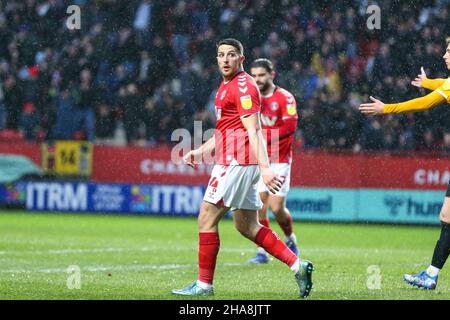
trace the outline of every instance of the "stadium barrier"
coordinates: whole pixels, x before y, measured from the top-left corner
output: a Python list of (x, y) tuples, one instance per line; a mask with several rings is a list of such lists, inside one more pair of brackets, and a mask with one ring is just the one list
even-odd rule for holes
[(32, 211), (46, 211), (108, 213), (126, 213), (152, 215), (150, 214), (169, 215), (194, 216), (198, 214), (205, 189), (201, 186), (165, 185), (112, 184), (106, 184), (78, 182), (44, 181), (20, 181), (15, 183), (0, 186), (0, 202), (10, 205), (20, 206)]
[[(307, 152), (294, 154), (291, 189), (287, 204), (296, 220), (404, 223), (439, 224), (438, 218), (445, 190), (450, 179), (450, 160), (422, 157), (407, 157), (383, 155), (353, 155)], [(93, 166), (91, 182), (41, 181), (26, 181), (3, 185), (0, 189), (0, 203), (21, 205), (30, 210), (47, 210), (81, 212), (101, 212), (143, 214), (183, 215), (197, 215), (212, 166), (200, 166), (195, 170), (181, 164), (177, 165), (171, 161), (169, 148), (144, 148), (130, 147), (126, 148), (95, 146), (93, 152)], [(37, 164), (41, 164), (40, 146), (36, 144), (0, 142), (0, 153), (19, 154), (27, 156)]]
[[(106, 184), (96, 183), (44, 181), (20, 181), (0, 186), (0, 202), (12, 206), (20, 206), (32, 211), (45, 211), (109, 213), (153, 215), (197, 216), (205, 189), (205, 186), (183, 185)], [(443, 198), (443, 192), (437, 191), (358, 189), (292, 188), (287, 201), (288, 206), (295, 220), (304, 221), (348, 222), (370, 222), (424, 224), (439, 224), (439, 214)]]

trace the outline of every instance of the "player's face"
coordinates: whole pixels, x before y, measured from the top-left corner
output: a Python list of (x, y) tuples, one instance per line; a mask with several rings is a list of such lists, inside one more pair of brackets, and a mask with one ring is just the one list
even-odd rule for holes
[(450, 44), (449, 44), (446, 50), (446, 52), (444, 56), (443, 57), (447, 66), (447, 67), (450, 71)]
[(261, 67), (256, 67), (258, 68), (251, 68), (251, 74), (252, 76), (255, 80), (261, 92), (264, 92), (269, 88), (273, 81), (273, 72), (269, 73), (265, 68)]
[(244, 56), (240, 55), (235, 47), (228, 45), (222, 45), (218, 47), (217, 56), (217, 60), (220, 71), (225, 79), (229, 78), (238, 72), (244, 59)]

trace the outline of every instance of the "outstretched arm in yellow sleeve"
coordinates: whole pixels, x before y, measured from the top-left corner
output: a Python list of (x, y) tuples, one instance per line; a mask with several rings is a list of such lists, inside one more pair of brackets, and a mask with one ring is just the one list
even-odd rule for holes
[(396, 104), (385, 104), (381, 101), (371, 96), (372, 103), (360, 104), (359, 110), (364, 114), (370, 115), (383, 114), (393, 113), (414, 112), (426, 110), (438, 105), (446, 101), (443, 95), (442, 95), (437, 91), (433, 91), (433, 92), (423, 97)]
[(442, 86), (446, 79), (429, 79), (427, 76), (425, 71), (423, 67), (421, 67), (421, 74), (420, 74), (410, 83), (413, 85), (419, 88), (423, 88), (428, 89), (433, 91)]
[(433, 91), (442, 86), (447, 79), (440, 79), (442, 78), (434, 79), (430, 79), (426, 78), (428, 79), (423, 79), (422, 83), (422, 87), (426, 89), (431, 90)]

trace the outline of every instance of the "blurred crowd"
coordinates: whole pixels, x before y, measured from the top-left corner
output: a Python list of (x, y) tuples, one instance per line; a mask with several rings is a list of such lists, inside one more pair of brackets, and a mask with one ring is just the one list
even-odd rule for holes
[[(422, 113), (390, 116), (362, 117), (357, 108), (372, 95), (387, 103), (401, 101), (423, 95), (425, 91), (409, 85), (423, 65), (430, 77), (447, 77), (443, 56), (446, 36), (442, 30), (450, 30), (450, 0), (412, 2), (388, 0), (379, 1), (382, 28), (371, 30), (367, 27), (367, 7), (375, 2), (363, 0), (310, 1), (270, 0), (251, 1), (173, 0), (55, 0), (0, 0), (0, 138), (11, 139), (17, 135), (31, 141), (62, 139), (84, 139), (97, 143), (143, 145), (171, 143), (171, 133), (178, 128), (193, 130), (194, 121), (201, 121), (205, 130), (215, 125), (213, 98), (221, 79), (216, 66), (215, 43), (225, 37), (238, 38), (245, 46), (246, 70), (253, 59), (263, 57), (271, 59), (276, 67), (276, 83), (284, 87), (296, 96), (300, 118), (296, 142), (298, 146), (308, 149), (363, 151), (450, 151), (450, 110), (444, 105)], [(71, 3), (81, 7), (81, 28), (70, 30), (65, 23), (70, 15), (66, 10)]]

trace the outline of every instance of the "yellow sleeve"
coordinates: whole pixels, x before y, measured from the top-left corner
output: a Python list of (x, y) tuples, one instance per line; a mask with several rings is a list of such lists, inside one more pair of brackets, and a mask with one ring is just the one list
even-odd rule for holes
[(435, 90), (437, 92), (446, 99), (449, 104), (450, 102), (450, 78), (448, 78), (440, 87)]
[(425, 88), (433, 91), (442, 86), (447, 79), (443, 79), (437, 78), (439, 79), (424, 79), (422, 83), (422, 86)]
[(385, 104), (384, 109), (384, 114), (390, 113), (394, 113), (413, 112), (426, 110), (438, 105), (448, 100), (440, 93), (439, 89), (423, 97), (396, 104)]

